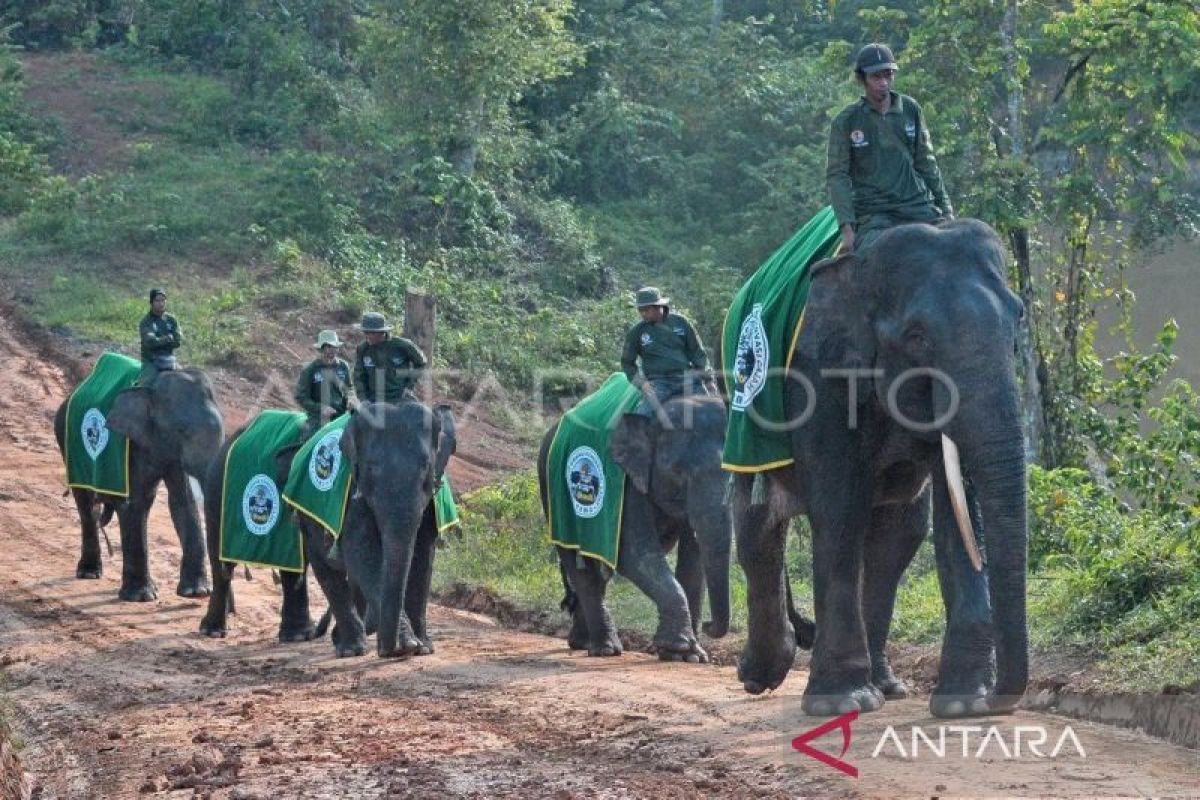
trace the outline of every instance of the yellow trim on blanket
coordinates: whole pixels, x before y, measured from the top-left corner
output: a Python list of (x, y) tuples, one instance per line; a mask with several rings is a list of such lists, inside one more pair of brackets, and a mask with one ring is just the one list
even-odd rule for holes
[(767, 464), (750, 466), (726, 463), (722, 462), (722, 469), (729, 472), (745, 474), (752, 474), (772, 470), (794, 464), (794, 459), (790, 458), (784, 460), (773, 462)]

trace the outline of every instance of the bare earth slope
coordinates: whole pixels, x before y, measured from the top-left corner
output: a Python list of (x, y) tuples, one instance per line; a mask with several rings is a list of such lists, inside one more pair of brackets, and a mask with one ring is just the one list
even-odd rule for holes
[[(891, 724), (907, 752), (914, 723), (937, 738), (923, 698), (900, 702), (857, 721), (847, 759), (861, 771), (857, 781), (791, 749), (790, 741), (817, 723), (798, 714), (804, 675), (798, 672), (776, 694), (754, 699), (742, 693), (732, 668), (661, 664), (644, 654), (601, 660), (570, 653), (559, 640), (502, 629), (487, 618), (442, 608), (432, 609), (437, 654), (407, 661), (334, 658), (328, 641), (283, 646), (276, 642), (278, 596), (266, 571), (235, 583), (239, 610), (226, 641), (203, 640), (196, 632), (203, 605), (171, 596), (179, 551), (161, 498), (152, 516), (152, 570), (164, 596), (148, 605), (116, 601), (120, 554), (108, 559), (101, 581), (76, 581), (77, 531), (49, 421), (78, 367), (48, 344), (34, 347), (9, 319), (0, 318), (0, 355), (14, 384), (0, 398), (0, 663), (35, 794), (43, 798), (135, 796), (154, 792), (176, 797), (686, 797), (994, 795), (1187, 795), (1200, 791), (1200, 755), (1133, 733), (1085, 723), (1071, 723), (1087, 757), (1068, 745), (1057, 759), (1008, 759), (994, 743), (977, 759), (978, 734), (964, 759), (955, 733), (944, 757), (902, 758), (893, 745), (871, 758), (883, 731)], [(1025, 712), (997, 721), (1011, 751), (1014, 725), (1047, 727), (1049, 751), (1069, 721)], [(838, 755), (841, 737), (835, 732), (815, 745)]]

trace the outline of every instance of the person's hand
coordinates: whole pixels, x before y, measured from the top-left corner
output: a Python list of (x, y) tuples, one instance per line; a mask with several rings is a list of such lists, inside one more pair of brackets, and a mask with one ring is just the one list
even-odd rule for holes
[(719, 396), (719, 390), (715, 380), (710, 378), (704, 381), (704, 386), (709, 395), (714, 396)]
[(855, 236), (853, 226), (848, 223), (841, 225), (842, 243), (838, 250), (836, 255), (843, 255), (853, 252)]
[(323, 405), (321, 408), (321, 415), (322, 419), (327, 420), (333, 418), (337, 413), (335, 409), (327, 405)]

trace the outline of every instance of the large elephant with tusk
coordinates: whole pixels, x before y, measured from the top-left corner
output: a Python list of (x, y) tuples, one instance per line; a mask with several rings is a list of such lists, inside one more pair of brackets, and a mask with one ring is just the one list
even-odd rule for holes
[[(739, 679), (752, 695), (778, 686), (792, 666), (796, 643), (787, 608), (783, 559), (788, 519), (805, 512), (812, 526), (816, 636), (803, 710), (813, 716), (872, 710), (907, 691), (888, 665), (885, 649), (899, 580), (928, 530), (931, 504), (937, 569), (947, 614), (938, 682), (930, 703), (934, 716), (953, 717), (1010, 711), (1024, 694), (1028, 673), (1026, 602), (1026, 472), (1013, 350), (1024, 306), (1005, 284), (1005, 257), (997, 234), (978, 220), (959, 220), (938, 226), (906, 225), (887, 232), (869, 250), (816, 264), (803, 325), (795, 345), (785, 392), (794, 465), (762, 474), (736, 476), (732, 497), (739, 559), (748, 579), (749, 637), (739, 663)], [(976, 542), (984, 542), (985, 563)]]

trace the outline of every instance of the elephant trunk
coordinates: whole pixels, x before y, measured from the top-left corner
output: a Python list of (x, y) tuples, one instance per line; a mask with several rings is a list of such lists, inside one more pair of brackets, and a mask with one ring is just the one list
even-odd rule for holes
[(689, 491), (689, 515), (699, 543), (709, 601), (710, 619), (703, 624), (703, 630), (710, 638), (721, 638), (728, 632), (730, 620), (730, 594), (729, 575), (732, 553), (732, 519), (728, 508), (720, 504), (723, 493), (723, 486), (715, 485), (699, 492)]
[(1026, 600), (1028, 525), (1027, 517), (1025, 456), (1019, 423), (1014, 419), (1010, 424), (988, 426), (991, 433), (973, 441), (964, 462), (979, 501), (987, 561), (988, 581), (996, 648), (997, 680), (990, 707), (996, 711), (1011, 710), (1021, 699), (1028, 684), (1028, 640)]
[(377, 586), (366, 588), (377, 590), (371, 600), (378, 610), (377, 651), (381, 656), (390, 656), (400, 652), (406, 643), (402, 640), (412, 638), (408, 621), (403, 615), (409, 572), (413, 556), (421, 515), (408, 509), (395, 509), (394, 513), (386, 511), (381, 515), (377, 509), (374, 515), (379, 522), (380, 558)]

